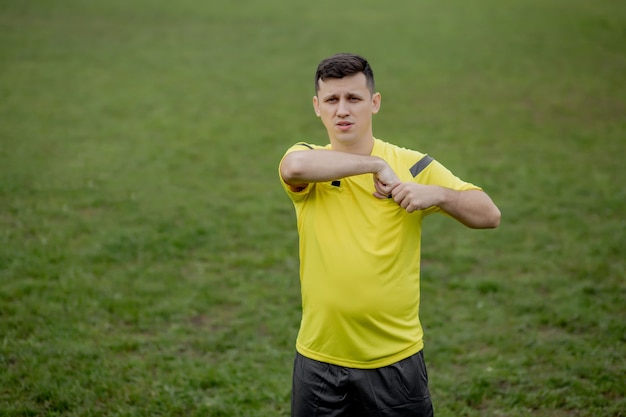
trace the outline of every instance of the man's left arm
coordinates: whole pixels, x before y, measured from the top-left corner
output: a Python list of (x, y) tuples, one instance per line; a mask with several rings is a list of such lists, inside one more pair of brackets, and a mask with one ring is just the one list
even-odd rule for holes
[(467, 227), (478, 229), (498, 227), (502, 213), (487, 194), (481, 190), (455, 190), (435, 185), (427, 185), (410, 182), (403, 182), (395, 187), (392, 191), (391, 196), (400, 206), (409, 212), (426, 209), (433, 206), (437, 206)]
[(460, 191), (442, 188), (442, 199), (438, 206), (444, 211), (466, 226), (474, 229), (494, 228), (498, 227), (501, 217), (500, 211), (485, 191), (477, 190), (470, 190)]

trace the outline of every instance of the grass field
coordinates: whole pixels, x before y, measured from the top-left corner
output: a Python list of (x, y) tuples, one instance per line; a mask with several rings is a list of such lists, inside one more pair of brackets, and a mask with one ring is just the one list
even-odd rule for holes
[(374, 118), (377, 137), (431, 154), (464, 179), (485, 187), (504, 213), (499, 230), (472, 231), (443, 216), (430, 217), (424, 228), (422, 318), (426, 333), (426, 357), (437, 416), (626, 417), (626, 35), (626, 3), (615, 0), (492, 0), (300, 2), (117, 0), (94, 2), (83, 0), (4, 0), (0, 5), (0, 416), (288, 416), (293, 347), (300, 319), (297, 247), (294, 210), (278, 183), (277, 164), (285, 149), (297, 140), (326, 144), (326, 133), (311, 109), (314, 70), (319, 60), (337, 51), (363, 53), (372, 63), (383, 98), (382, 112)]

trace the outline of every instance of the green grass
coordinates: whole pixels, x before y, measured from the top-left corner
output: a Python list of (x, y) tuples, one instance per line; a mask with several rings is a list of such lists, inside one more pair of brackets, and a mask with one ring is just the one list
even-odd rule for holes
[(495, 231), (470, 231), (444, 216), (429, 217), (424, 230), (422, 318), (426, 332), (426, 355), (437, 416), (626, 417), (626, 171), (622, 163), (626, 147), (626, 6), (617, 0), (410, 1), (298, 2), (106, 1), (4, 1), (0, 6), (0, 416), (288, 416), (293, 347), (300, 318), (297, 247), (293, 208), (278, 183), (277, 164), (286, 147), (300, 139), (325, 144), (326, 133), (311, 109), (314, 69), (319, 60), (337, 51), (361, 52), (371, 60), (383, 98), (382, 112), (375, 117), (375, 133), (381, 138), (431, 154), (463, 178), (484, 186), (503, 211), (502, 225)]

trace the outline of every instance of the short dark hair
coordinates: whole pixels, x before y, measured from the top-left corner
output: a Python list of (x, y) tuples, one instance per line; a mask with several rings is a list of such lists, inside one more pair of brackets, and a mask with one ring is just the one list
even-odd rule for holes
[(316, 94), (319, 90), (319, 80), (323, 81), (330, 78), (341, 78), (362, 72), (366, 77), (366, 82), (371, 94), (375, 94), (375, 85), (373, 72), (367, 60), (361, 56), (349, 53), (338, 53), (321, 61), (318, 66), (315, 76), (315, 88)]

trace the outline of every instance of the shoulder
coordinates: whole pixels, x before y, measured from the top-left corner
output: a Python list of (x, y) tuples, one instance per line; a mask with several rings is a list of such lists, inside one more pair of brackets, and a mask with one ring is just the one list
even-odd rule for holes
[(416, 150), (403, 147), (380, 139), (375, 139), (374, 153), (380, 153), (381, 155), (405, 159), (413, 159), (417, 158), (419, 159), (426, 154)]
[(432, 157), (425, 153), (393, 144), (379, 139), (376, 139), (375, 149), (376, 155), (384, 159), (393, 166), (397, 168), (408, 169), (414, 178), (416, 176), (422, 171), (428, 167), (434, 160)]
[(282, 156), (280, 161), (280, 165), (282, 165), (283, 160), (292, 152), (312, 150), (321, 149), (326, 149), (331, 145), (323, 146), (317, 145), (306, 142), (301, 141), (296, 143), (292, 145), (286, 150)]
[(320, 149), (326, 149), (330, 146), (328, 145), (322, 146), (302, 141), (301, 141), (294, 144), (288, 148), (285, 154), (289, 153), (293, 151), (309, 150)]
[(280, 165), (286, 156), (293, 152), (299, 151), (303, 151), (321, 149), (326, 149), (328, 146), (321, 146), (302, 141), (300, 141), (290, 146), (284, 153), (281, 158)]

